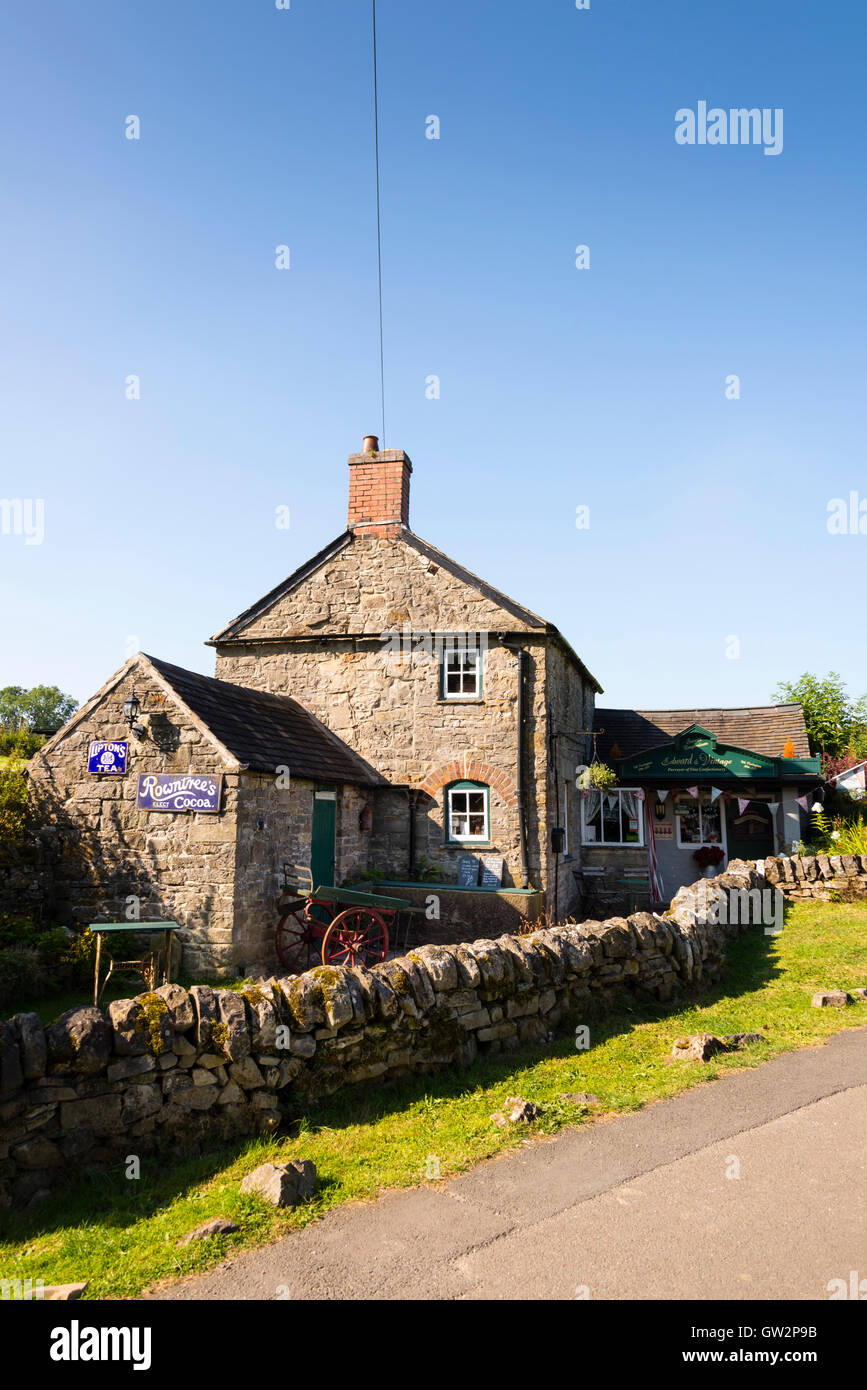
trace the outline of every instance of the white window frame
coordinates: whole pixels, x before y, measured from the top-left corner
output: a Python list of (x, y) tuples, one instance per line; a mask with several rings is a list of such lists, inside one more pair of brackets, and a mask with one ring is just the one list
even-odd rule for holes
[[(490, 787), (486, 784), (476, 783), (470, 786), (462, 785), (451, 786), (447, 789), (446, 802), (446, 842), (456, 844), (490, 844)], [(482, 834), (456, 835), (453, 830), (453, 798), (456, 794), (469, 796), (473, 792), (482, 793), (484, 825)], [(469, 817), (469, 806), (467, 802), (467, 810), (464, 814)]]
[[(587, 797), (581, 795), (581, 845), (590, 847), (601, 846), (613, 848), (640, 849), (645, 847), (645, 801), (638, 797), (638, 839), (627, 841), (621, 839), (616, 841), (587, 838), (587, 827), (585, 817)], [(636, 795), (640, 789), (633, 787), (617, 787), (599, 791), (601, 796), (617, 795), (620, 803), (620, 822), (622, 835), (623, 822), (622, 793), (627, 792)]]
[[(721, 838), (715, 841), (707, 840), (703, 838), (699, 841), (686, 841), (682, 839), (681, 830), (681, 813), (674, 812), (676, 827), (676, 842), (678, 848), (695, 851), (701, 848), (719, 846), (722, 850), (727, 861), (727, 833), (725, 807), (722, 798), (717, 798), (717, 802), (712, 804), (719, 804), (719, 814)], [(704, 818), (702, 814), (702, 800), (710, 805), (709, 795), (700, 794), (697, 798), (702, 827), (702, 836), (704, 831)]]
[[(468, 700), (479, 700), (482, 696), (482, 666), (483, 652), (479, 647), (455, 645), (457, 646), (446, 646), (442, 654), (441, 675), (441, 693), (444, 700), (458, 702)], [(468, 668), (465, 659), (471, 653), (475, 658), (475, 686), (472, 691), (451, 692), (447, 690), (450, 659), (458, 658), (458, 669), (461, 676), (461, 684)]]

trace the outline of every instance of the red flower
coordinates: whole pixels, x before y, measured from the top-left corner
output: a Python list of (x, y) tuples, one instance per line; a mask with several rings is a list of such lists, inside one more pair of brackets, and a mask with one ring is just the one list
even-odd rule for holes
[(704, 845), (693, 852), (693, 857), (699, 866), (703, 868), (721, 863), (724, 857), (724, 853), (721, 847), (717, 845)]

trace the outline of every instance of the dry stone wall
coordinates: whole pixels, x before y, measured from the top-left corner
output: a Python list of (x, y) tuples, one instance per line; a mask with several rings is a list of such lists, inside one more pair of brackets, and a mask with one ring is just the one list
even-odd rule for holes
[(821, 854), (816, 856), (768, 858), (764, 864), (764, 871), (769, 884), (778, 889), (787, 901), (815, 900), (830, 901), (837, 899), (849, 901), (867, 898), (867, 857), (852, 854), (832, 855)]
[[(71, 1011), (44, 1030), (36, 1014), (18, 1015), (0, 1024), (0, 1204), (24, 1206), (55, 1186), (68, 1171), (99, 1163), (241, 1133), (272, 1133), (286, 1117), (346, 1084), (403, 1077), (546, 1040), (569, 1017), (624, 986), (666, 1001), (678, 989), (710, 984), (722, 973), (728, 936), (761, 926), (723, 925), (734, 914), (706, 910), (737, 891), (770, 888), (773, 882), (753, 865), (734, 862), (725, 874), (682, 891), (664, 915), (647, 913), (456, 945), (427, 945), (370, 969), (320, 967), (297, 977), (273, 978), (242, 992), (172, 985), (109, 1005), (106, 1014), (92, 1007)], [(867, 878), (867, 863), (860, 859), (855, 873), (839, 867), (849, 880)]]

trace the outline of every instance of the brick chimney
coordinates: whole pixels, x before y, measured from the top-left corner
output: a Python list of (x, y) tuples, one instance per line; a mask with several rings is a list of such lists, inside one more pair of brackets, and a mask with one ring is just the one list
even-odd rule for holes
[(368, 435), (364, 440), (362, 453), (350, 455), (348, 461), (350, 472), (349, 502), (347, 527), (357, 534), (386, 538), (400, 536), (401, 528), (409, 526), (409, 495), (412, 464), (408, 455), (402, 450), (378, 450), (378, 438)]

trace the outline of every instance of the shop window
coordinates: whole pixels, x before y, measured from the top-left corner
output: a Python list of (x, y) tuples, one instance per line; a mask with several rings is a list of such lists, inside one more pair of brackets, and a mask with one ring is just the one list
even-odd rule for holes
[(680, 847), (698, 847), (702, 845), (722, 845), (721, 797), (712, 804), (708, 796), (698, 798), (679, 798), (675, 803), (674, 810), (677, 826), (677, 842)]
[(490, 790), (486, 785), (472, 782), (458, 782), (449, 787), (446, 794), (446, 839), (452, 843), (489, 842), (490, 806)]
[(588, 790), (581, 798), (582, 844), (589, 845), (599, 843), (610, 845), (643, 845), (642, 803), (636, 789), (618, 788), (610, 791)]
[(451, 647), (444, 651), (442, 661), (442, 695), (445, 700), (480, 699), (482, 690), (482, 652), (474, 648)]

